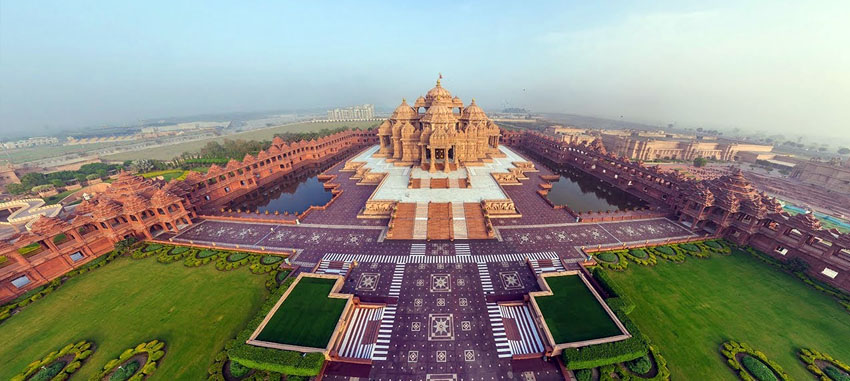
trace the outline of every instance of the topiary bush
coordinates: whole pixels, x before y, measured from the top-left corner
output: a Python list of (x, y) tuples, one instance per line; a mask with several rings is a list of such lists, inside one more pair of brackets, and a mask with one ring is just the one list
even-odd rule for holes
[[(850, 381), (850, 377), (846, 376), (850, 373), (850, 365), (842, 362), (834, 358), (828, 354), (822, 353), (810, 348), (802, 348), (799, 353), (800, 360), (807, 365), (807, 369), (817, 377), (824, 381), (829, 381), (829, 379), (836, 381)], [(816, 360), (829, 364), (822, 369), (818, 366)]]
[(642, 249), (637, 248), (635, 249), (630, 249), (628, 253), (637, 258), (642, 259), (646, 258), (648, 255), (646, 251)]
[(269, 255), (265, 255), (260, 257), (260, 263), (264, 265), (269, 265), (277, 263), (283, 260), (283, 258), (279, 256)]
[[(111, 360), (104, 365), (101, 371), (89, 380), (102, 380), (108, 375), (110, 376), (109, 381), (114, 376), (121, 380), (141, 378), (149, 376), (155, 371), (158, 365), (158, 361), (165, 355), (166, 351), (164, 342), (157, 340), (153, 340), (148, 342), (144, 342), (123, 351), (118, 358)], [(145, 360), (144, 364), (137, 364), (138, 368), (130, 372), (124, 368), (132, 365), (126, 362), (138, 354), (146, 354)], [(126, 375), (125, 379), (120, 378)]]
[(661, 258), (674, 262), (679, 263), (684, 261), (686, 256), (683, 250), (675, 246), (665, 245), (648, 248), (646, 249)]
[(65, 380), (78, 370), (82, 364), (82, 362), (90, 356), (94, 350), (93, 343), (88, 341), (80, 341), (80, 342), (69, 344), (58, 350), (51, 352), (46, 356), (40, 360), (35, 361), (29, 364), (23, 371), (12, 378), (12, 381), (18, 381), (31, 380), (44, 381), (49, 380), (58, 381)]
[(748, 355), (742, 356), (741, 362), (744, 368), (758, 380), (761, 381), (778, 381), (772, 370), (765, 364), (760, 360)]
[(573, 372), (577, 381), (592, 381), (592, 370), (588, 369), (580, 369)]
[(604, 262), (614, 263), (618, 261), (618, 257), (615, 253), (611, 252), (603, 252), (601, 253), (596, 255), (597, 258)]
[(647, 355), (625, 363), (629, 370), (637, 374), (646, 374), (651, 370), (652, 366), (652, 362)]
[(831, 379), (835, 381), (850, 381), (850, 375), (849, 375), (834, 367), (827, 365), (823, 370), (826, 375)]
[(126, 381), (131, 377), (140, 369), (140, 365), (138, 361), (131, 361), (120, 366), (109, 377), (108, 381)]
[[(745, 381), (752, 381), (754, 378), (763, 381), (780, 379), (786, 381), (790, 380), (790, 376), (775, 362), (767, 358), (765, 354), (752, 348), (748, 344), (731, 341), (727, 341), (721, 345), (720, 350), (721, 354), (727, 359), (726, 363), (731, 368), (738, 373), (739, 377)], [(770, 376), (765, 373), (762, 367), (766, 368), (770, 372)], [(741, 361), (738, 360), (738, 354), (744, 354)], [(759, 378), (771, 376), (775, 378)], [(752, 360), (745, 360), (749, 357)]]
[(250, 368), (246, 367), (235, 361), (229, 361), (229, 371), (230, 375), (236, 378), (241, 378), (247, 375), (251, 370)]
[(51, 380), (63, 370), (66, 366), (68, 362), (57, 360), (50, 364), (39, 369), (28, 381), (47, 381)]

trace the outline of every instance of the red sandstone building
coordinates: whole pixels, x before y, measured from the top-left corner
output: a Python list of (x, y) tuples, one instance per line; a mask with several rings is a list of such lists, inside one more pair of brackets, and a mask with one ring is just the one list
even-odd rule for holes
[(248, 155), (241, 161), (231, 160), (224, 168), (213, 165), (206, 174), (191, 172), (185, 181), (162, 182), (146, 179), (122, 172), (109, 190), (79, 204), (69, 215), (62, 218), (41, 218), (33, 223), (31, 230), (0, 242), (0, 255), (8, 259), (0, 268), (0, 302), (11, 299), (41, 285), (110, 251), (115, 243), (127, 237), (150, 239), (162, 232), (177, 232), (191, 224), (199, 211), (212, 210), (235, 198), (307, 167), (345, 155), (378, 142), (374, 131), (345, 131), (322, 138), (288, 144), (279, 138), (275, 138), (271, 147), (255, 156)]

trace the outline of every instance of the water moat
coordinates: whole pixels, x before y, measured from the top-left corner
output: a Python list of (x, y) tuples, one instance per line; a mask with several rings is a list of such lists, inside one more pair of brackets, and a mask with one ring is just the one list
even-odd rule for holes
[(318, 174), (295, 181), (289, 181), (276, 186), (264, 189), (259, 192), (238, 198), (231, 203), (233, 209), (243, 209), (254, 211), (284, 214), (286, 211), (290, 214), (298, 214), (304, 212), (312, 206), (318, 206), (325, 205), (333, 196), (332, 192), (324, 187), (323, 183), (318, 178)]
[(576, 169), (563, 169), (558, 172), (560, 180), (552, 183), (552, 187), (546, 197), (555, 205), (568, 207), (575, 212), (581, 213), (590, 212), (618, 211), (633, 208), (641, 208), (647, 206), (646, 202), (631, 194)]

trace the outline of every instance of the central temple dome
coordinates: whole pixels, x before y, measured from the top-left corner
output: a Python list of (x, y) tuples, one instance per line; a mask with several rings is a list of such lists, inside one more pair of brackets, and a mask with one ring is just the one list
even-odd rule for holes
[(435, 87), (428, 91), (425, 98), (426, 102), (432, 103), (436, 101), (446, 101), (450, 102), (452, 98), (451, 93), (446, 89), (441, 86), (441, 81), (439, 78), (436, 83)]

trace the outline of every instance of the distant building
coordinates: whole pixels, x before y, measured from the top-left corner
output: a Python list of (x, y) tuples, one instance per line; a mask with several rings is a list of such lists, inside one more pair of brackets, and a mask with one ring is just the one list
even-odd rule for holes
[(810, 161), (801, 163), (795, 166), (790, 176), (803, 182), (811, 184), (818, 185), (836, 192), (846, 193), (850, 194), (850, 158), (843, 163), (833, 162)]
[[(760, 154), (769, 153), (774, 149), (772, 145), (753, 144), (711, 137), (667, 133), (662, 131), (604, 130), (583, 129), (571, 126), (566, 127), (555, 125), (546, 128), (544, 132), (550, 136), (554, 136), (567, 143), (589, 142), (596, 138), (600, 139), (607, 151), (626, 158), (647, 161), (662, 159), (692, 160), (698, 157), (727, 161), (754, 161)], [(741, 157), (737, 154), (746, 152), (745, 157)]]
[(58, 138), (54, 137), (31, 137), (31, 138), (15, 141), (4, 142), (3, 145), (6, 149), (12, 149), (32, 147), (46, 145), (58, 144), (59, 142)]
[(0, 189), (5, 189), (6, 185), (13, 183), (19, 183), (20, 180), (13, 166), (6, 164), (0, 164)]
[(327, 120), (368, 120), (374, 118), (374, 106), (371, 104), (365, 104), (344, 108), (338, 108), (327, 111)]

